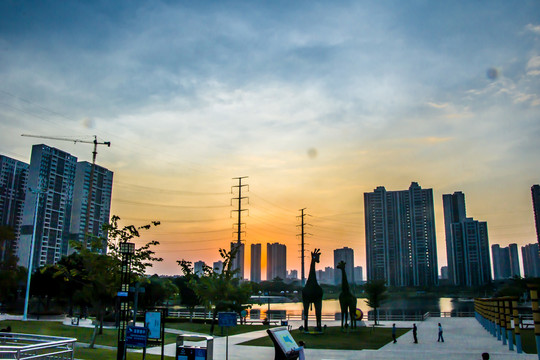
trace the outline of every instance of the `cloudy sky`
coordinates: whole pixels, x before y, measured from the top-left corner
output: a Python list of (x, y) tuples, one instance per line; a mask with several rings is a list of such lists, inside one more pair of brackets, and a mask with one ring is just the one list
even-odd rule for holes
[(245, 217), (246, 244), (263, 243), (279, 241), (288, 245), (288, 268), (299, 269), (298, 237), (299, 209), (307, 208), (310, 235), (308, 249), (322, 248), (322, 266), (332, 265), (334, 248), (346, 246), (354, 248), (356, 265), (365, 265), (363, 194), (382, 184), (389, 190), (403, 190), (416, 180), (423, 188), (434, 188), (439, 266), (446, 264), (441, 194), (464, 191), (468, 215), (488, 223), (491, 244), (530, 243), (536, 241), (529, 186), (540, 182), (540, 4), (536, 1), (435, 2), (317, 1), (113, 1), (1, 1), (0, 6), (0, 153), (28, 163), (32, 144), (45, 143), (76, 155), (81, 160), (91, 160), (92, 145), (20, 137), (21, 133), (92, 140), (94, 134), (113, 145), (99, 148), (98, 163), (115, 172), (112, 212), (129, 224), (142, 225), (153, 219), (163, 223), (142, 238), (161, 241), (157, 253), (166, 259), (151, 272), (177, 274), (176, 259), (216, 261), (219, 249), (234, 238), (231, 200), (234, 177), (248, 176), (249, 216)]

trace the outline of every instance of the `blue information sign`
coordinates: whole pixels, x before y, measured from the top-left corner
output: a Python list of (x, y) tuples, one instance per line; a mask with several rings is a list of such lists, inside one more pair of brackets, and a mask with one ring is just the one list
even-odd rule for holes
[(126, 331), (126, 345), (128, 346), (145, 348), (147, 344), (148, 334), (148, 329), (144, 327), (131, 326), (127, 326)]
[(232, 327), (237, 325), (237, 314), (234, 312), (219, 312), (218, 315), (218, 325), (222, 327)]
[(156, 340), (161, 338), (161, 312), (146, 312), (145, 315), (145, 324), (149, 331), (148, 336), (149, 339), (156, 339)]

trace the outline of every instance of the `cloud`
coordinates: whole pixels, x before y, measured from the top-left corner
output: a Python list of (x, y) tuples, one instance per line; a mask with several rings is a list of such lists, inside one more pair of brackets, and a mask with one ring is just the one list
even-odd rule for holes
[(526, 68), (528, 70), (533, 69), (540, 68), (540, 56), (535, 56), (528, 60)]
[(526, 30), (536, 34), (540, 35), (540, 25), (527, 24), (525, 28)]
[(450, 105), (447, 103), (440, 103), (442, 104), (431, 102), (426, 103), (431, 107), (439, 109), (443, 109), (448, 107)]

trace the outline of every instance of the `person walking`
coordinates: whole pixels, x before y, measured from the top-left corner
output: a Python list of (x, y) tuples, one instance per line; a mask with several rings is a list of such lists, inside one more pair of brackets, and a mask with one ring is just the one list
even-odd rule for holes
[(438, 340), (436, 341), (440, 342), (438, 341), (444, 342), (443, 333), (443, 329), (441, 323), (438, 323)]
[(415, 344), (419, 343), (418, 342), (417, 335), (417, 328), (416, 324), (413, 324), (413, 339)]
[(392, 333), (393, 343), (397, 343), (396, 336), (396, 327), (395, 322), (392, 326)]

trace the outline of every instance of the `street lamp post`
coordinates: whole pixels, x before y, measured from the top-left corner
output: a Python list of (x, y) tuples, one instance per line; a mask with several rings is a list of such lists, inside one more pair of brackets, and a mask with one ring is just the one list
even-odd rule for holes
[(36, 194), (36, 200), (34, 216), (33, 227), (33, 231), (31, 241), (30, 253), (28, 267), (28, 271), (26, 289), (24, 310), (23, 317), (23, 321), (27, 320), (29, 301), (30, 289), (31, 277), (33, 269), (33, 262), (35, 243), (35, 237), (36, 233), (39, 204), (40, 196), (42, 192), (40, 188), (36, 190), (30, 189), (31, 192)]

